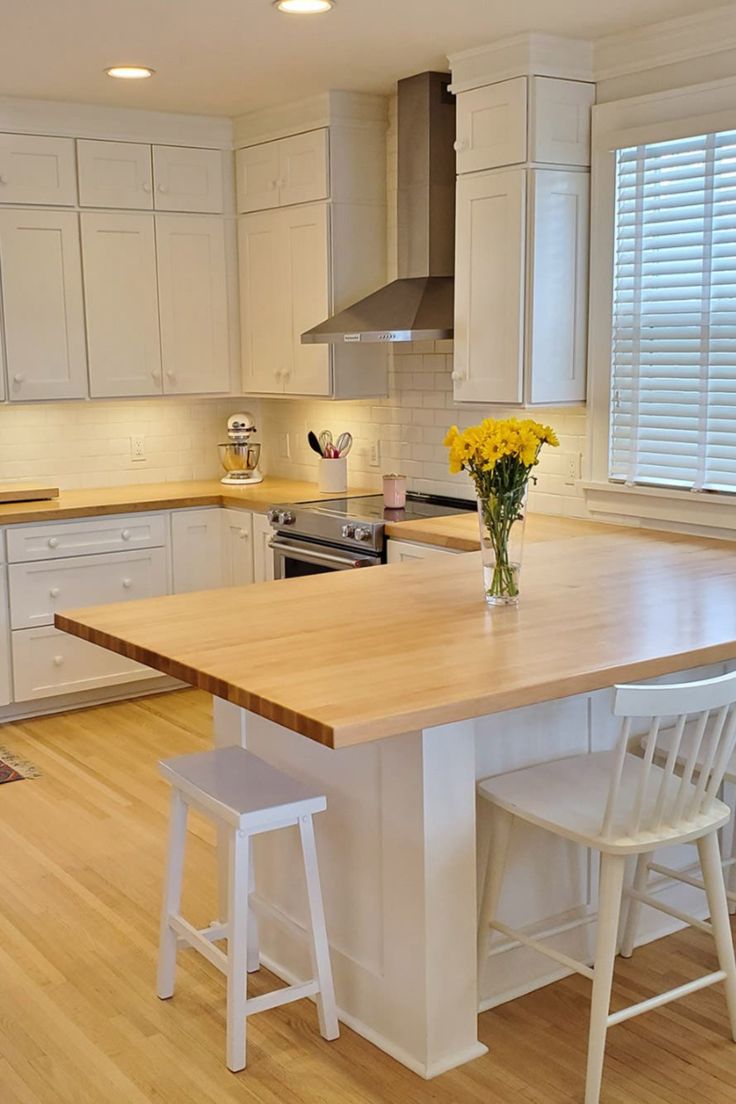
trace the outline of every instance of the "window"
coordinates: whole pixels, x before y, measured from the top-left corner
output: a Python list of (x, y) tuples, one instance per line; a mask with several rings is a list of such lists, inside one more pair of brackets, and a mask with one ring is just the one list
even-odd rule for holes
[(608, 475), (612, 481), (683, 489), (736, 492), (736, 130), (622, 148), (616, 151), (609, 454)]

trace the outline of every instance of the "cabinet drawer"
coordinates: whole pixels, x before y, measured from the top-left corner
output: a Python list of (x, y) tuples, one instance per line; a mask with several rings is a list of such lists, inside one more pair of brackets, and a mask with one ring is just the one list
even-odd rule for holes
[(11, 634), (12, 640), (14, 700), (19, 702), (45, 698), (156, 677), (158, 673), (109, 651), (48, 626), (15, 631)]
[(166, 550), (161, 547), (134, 551), (11, 565), (9, 569), (11, 617), (12, 629), (21, 629), (52, 624), (54, 613), (59, 610), (165, 595), (168, 590)]
[(112, 515), (104, 518), (96, 518), (86, 521), (61, 522), (13, 528), (8, 529), (8, 559), (10, 563), (25, 562), (116, 551), (123, 551), (134, 548), (166, 546), (166, 530), (164, 517), (160, 515), (140, 515), (126, 516)]

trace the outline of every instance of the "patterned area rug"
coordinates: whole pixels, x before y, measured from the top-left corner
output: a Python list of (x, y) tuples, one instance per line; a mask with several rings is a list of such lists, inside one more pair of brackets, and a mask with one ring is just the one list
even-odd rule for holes
[(38, 777), (40, 772), (31, 764), (15, 755), (0, 745), (0, 784)]

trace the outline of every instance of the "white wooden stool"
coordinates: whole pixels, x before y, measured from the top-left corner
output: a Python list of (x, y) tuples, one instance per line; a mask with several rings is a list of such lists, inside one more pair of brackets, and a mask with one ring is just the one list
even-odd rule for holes
[[(593, 981), (585, 1097), (586, 1104), (599, 1104), (607, 1028), (714, 983), (724, 982), (732, 1037), (736, 1040), (736, 967), (717, 832), (729, 820), (730, 810), (717, 796), (736, 743), (736, 672), (714, 679), (678, 685), (616, 687), (614, 713), (624, 719), (615, 751), (577, 756), (487, 779), (479, 784), (479, 794), (491, 803), (492, 825), (491, 846), (482, 895), (479, 925), (479, 963), (484, 958), (489, 927), (538, 950)], [(643, 903), (683, 919), (689, 919), (636, 887), (624, 890), (624, 874), (627, 856), (638, 855), (640, 869), (658, 846), (696, 841), (710, 910), (710, 924), (696, 923), (714, 936), (719, 964), (717, 971), (611, 1014), (610, 999), (622, 896), (627, 892), (632, 902)], [(515, 817), (600, 852), (600, 891), (595, 954), (593, 968), (541, 943), (544, 936), (531, 937), (500, 922), (497, 917), (506, 853)], [(701, 738), (712, 713), (716, 714), (702, 756), (702, 768), (696, 778), (695, 744), (682, 771), (675, 771), (685, 725), (694, 714)], [(630, 753), (632, 717), (651, 720), (643, 759)], [(659, 731), (675, 717), (675, 737), (665, 755), (663, 767), (656, 764)]]
[[(234, 1072), (246, 1066), (246, 1017), (312, 995), (316, 995), (320, 1032), (328, 1041), (339, 1037), (339, 1033), (312, 817), (326, 808), (326, 799), (241, 747), (227, 747), (160, 762), (160, 772), (172, 784), (170, 836), (161, 925), (157, 991), (162, 1000), (174, 994), (177, 947), (180, 941), (194, 948), (227, 976), (227, 1067)], [(250, 842), (254, 835), (296, 825), (300, 831), (310, 918), (310, 947), (314, 979), (247, 999), (247, 980)], [(229, 838), (229, 888), (227, 921), (199, 931), (180, 915), (187, 814), (189, 806), (210, 817)], [(213, 944), (218, 939), (227, 939), (227, 954)]]

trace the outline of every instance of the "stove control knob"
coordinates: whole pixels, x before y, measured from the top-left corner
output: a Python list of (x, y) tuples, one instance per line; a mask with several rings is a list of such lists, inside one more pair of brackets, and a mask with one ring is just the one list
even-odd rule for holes
[(279, 520), (279, 524), (286, 525), (293, 525), (296, 521), (294, 514), (290, 511), (285, 511), (280, 514)]
[(274, 525), (278, 524), (280, 515), (280, 511), (272, 508), (267, 511), (267, 519), (270, 524)]
[(371, 540), (371, 529), (361, 526), (356, 526), (354, 532), (354, 538), (359, 541), (366, 542)]
[(341, 530), (341, 534), (343, 538), (352, 539), (355, 537), (355, 526), (349, 523), (343, 525)]

